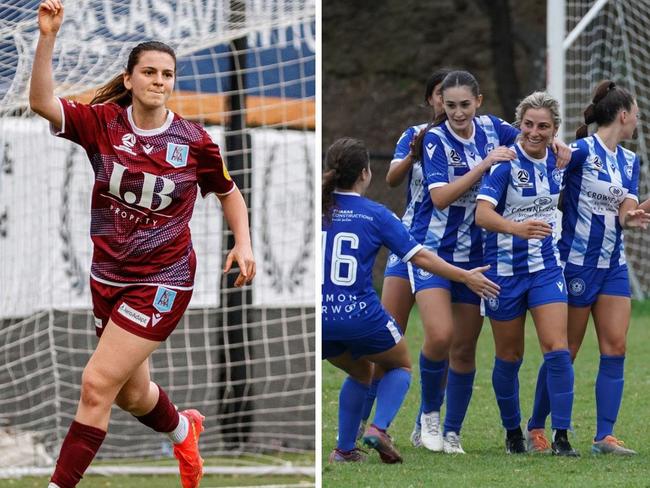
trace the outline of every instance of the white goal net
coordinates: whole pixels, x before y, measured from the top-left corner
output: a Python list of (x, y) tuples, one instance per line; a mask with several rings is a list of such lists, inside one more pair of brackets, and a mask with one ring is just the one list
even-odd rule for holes
[[(174, 333), (151, 357), (152, 375), (179, 408), (199, 408), (207, 417), (200, 447), (209, 464), (224, 463), (244, 466), (268, 464), (286, 467), (293, 454), (313, 452), (315, 445), (314, 179), (315, 175), (315, 0), (65, 0), (65, 19), (53, 54), (57, 95), (88, 102), (94, 90), (124, 69), (130, 48), (144, 40), (161, 40), (175, 48), (178, 60), (176, 88), (169, 107), (183, 116), (202, 123), (221, 147), (230, 171), (249, 204), (258, 275), (254, 284), (243, 291), (228, 286), (235, 275), (221, 276), (222, 263), (230, 243), (216, 198), (197, 199), (191, 230), (198, 261), (194, 296), (187, 312)], [(76, 410), (81, 372), (96, 343), (88, 282), (91, 248), (89, 232), (91, 168), (81, 148), (49, 134), (47, 123), (27, 110), (29, 75), (38, 33), (36, 18), (37, 0), (0, 0), (0, 475), (10, 467), (48, 465), (55, 458)], [(107, 437), (97, 457), (105, 459), (169, 457), (172, 450), (162, 435), (154, 433), (115, 407)], [(10, 458), (2, 450), (11, 451), (21, 438), (30, 451)], [(311, 470), (314, 458), (298, 456)]]
[[(642, 201), (650, 197), (650, 175), (648, 155), (650, 144), (650, 131), (647, 126), (647, 118), (650, 113), (650, 49), (650, 3), (645, 0), (624, 1), (620, 0), (565, 0), (566, 34), (569, 42), (565, 42), (564, 83), (565, 87), (564, 126), (566, 140), (572, 140), (576, 129), (583, 121), (583, 111), (590, 102), (595, 84), (604, 79), (611, 79), (632, 92), (636, 96), (641, 118), (638, 125), (638, 134), (635, 141), (624, 142), (625, 146), (637, 152), (641, 158), (640, 194)], [(650, 297), (650, 233), (646, 231), (627, 231), (626, 236), (626, 247), (635, 296), (639, 297)]]

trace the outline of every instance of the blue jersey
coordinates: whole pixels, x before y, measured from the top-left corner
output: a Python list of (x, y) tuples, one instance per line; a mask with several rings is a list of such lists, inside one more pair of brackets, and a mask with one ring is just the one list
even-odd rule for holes
[(566, 187), (563, 197), (563, 210), (562, 231), (559, 247), (561, 260), (586, 267), (609, 268), (626, 264), (622, 231), (618, 215), (619, 208), (624, 199), (631, 198), (638, 203), (638, 186), (640, 166), (638, 157), (632, 152), (620, 146), (612, 153), (597, 135), (575, 141), (571, 146), (573, 153), (566, 172)]
[[(405, 212), (402, 217), (402, 221), (407, 229), (411, 227), (414, 216), (424, 197), (422, 164), (421, 160), (414, 160), (408, 174), (408, 180)], [(421, 130), (425, 129), (428, 124), (422, 124), (407, 128), (402, 134), (397, 142), (391, 164), (404, 159), (410, 152), (410, 144), (417, 136)]]
[[(422, 248), (409, 234), (397, 216), (383, 206), (354, 193), (349, 192), (343, 193), (335, 192), (335, 205), (331, 222), (322, 221), (323, 254), (322, 314), (323, 334), (324, 340), (336, 340), (341, 338), (336, 333), (341, 326), (359, 328), (359, 335), (363, 335), (363, 322), (384, 313), (372, 284), (372, 269), (377, 254), (382, 245), (387, 247), (405, 262)], [(348, 338), (354, 337), (354, 331), (345, 331)]]
[(540, 160), (529, 157), (518, 144), (513, 147), (517, 155), (516, 159), (494, 165), (484, 180), (477, 199), (491, 202), (495, 207), (496, 212), (508, 220), (518, 222), (533, 220), (541, 220), (550, 224), (554, 230), (553, 234), (541, 239), (523, 239), (513, 235), (486, 231), (484, 263), (492, 266), (490, 271), (500, 276), (509, 276), (533, 273), (542, 270), (560, 267), (559, 254), (554, 241), (555, 231), (557, 227), (557, 206), (562, 185), (563, 171), (555, 168), (556, 159), (552, 151), (547, 151), (547, 156)]
[[(451, 130), (448, 123), (431, 129), (425, 136), (423, 142), (423, 167), (425, 184), (429, 190), (451, 183), (468, 172), (484, 159), (495, 147), (513, 144), (519, 131), (494, 115), (476, 116), (473, 121), (474, 129), (473, 136), (469, 139), (462, 139)], [(476, 197), (480, 188), (480, 181), (473, 186), (448, 207), (443, 210), (435, 209), (430, 197), (424, 199), (415, 217), (411, 232), (415, 239), (436, 252), (442, 258), (451, 263), (469, 263), (473, 266), (481, 265), (483, 256), (481, 231), (475, 224)]]

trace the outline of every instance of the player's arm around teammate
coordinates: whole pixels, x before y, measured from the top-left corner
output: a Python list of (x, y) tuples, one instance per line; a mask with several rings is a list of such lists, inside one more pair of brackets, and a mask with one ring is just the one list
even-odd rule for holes
[[(592, 102), (584, 111), (585, 123), (576, 133), (578, 140), (572, 145), (573, 155), (566, 171), (566, 188), (564, 192), (562, 232), (559, 248), (568, 290), (568, 343), (572, 358), (576, 357), (585, 335), (589, 314), (593, 317), (601, 355), (595, 389), (597, 425), (591, 451), (597, 454), (634, 455), (634, 451), (623, 446), (613, 432), (622, 399), (627, 332), (630, 324), (631, 306), (631, 293), (622, 237), (623, 229), (647, 226), (650, 216), (645, 212), (650, 205), (647, 201), (638, 207), (639, 158), (635, 154), (620, 146), (620, 142), (634, 138), (638, 115), (638, 107), (632, 94), (606, 79), (596, 87)], [(528, 424), (529, 431), (542, 430), (549, 410), (546, 386), (548, 373), (543, 364), (539, 372), (533, 414)], [(594, 123), (599, 127), (594, 135), (588, 137), (587, 126)]]
[(488, 231), (485, 243), (485, 260), (493, 266), (490, 275), (504, 290), (498, 300), (485, 300), (484, 305), (492, 326), (496, 354), (492, 380), (506, 435), (506, 452), (512, 454), (527, 452), (521, 426), (518, 373), (524, 354), (524, 328), (527, 309), (531, 311), (545, 363), (549, 372), (548, 380), (553, 426), (556, 431), (551, 448), (556, 455), (577, 456), (566, 436), (570, 426), (573, 398), (573, 373), (567, 341), (567, 293), (557, 250), (552, 235), (556, 222), (556, 211), (563, 177), (556, 167), (555, 158), (548, 148), (560, 124), (559, 103), (546, 93), (536, 92), (525, 98), (517, 107), (516, 121), (522, 131), (515, 147), (518, 156), (511, 161), (496, 165), (483, 183), (478, 199), (475, 222)]
[(198, 452), (198, 439), (204, 418), (196, 409), (178, 412), (162, 388), (150, 380), (148, 357), (175, 328), (189, 303), (192, 292), (195, 262), (188, 226), (198, 187), (204, 195), (215, 193), (222, 203), (225, 216), (238, 241), (225, 261), (227, 271), (235, 260), (240, 268), (236, 286), (251, 282), (256, 272), (250, 242), (247, 212), (242, 196), (227, 173), (218, 148), (200, 126), (183, 119), (165, 107), (174, 86), (176, 66), (175, 52), (167, 45), (156, 41), (141, 43), (131, 51), (125, 71), (101, 88), (90, 105), (60, 99), (54, 96), (52, 57), (56, 36), (63, 20), (63, 6), (60, 0), (43, 0), (38, 11), (40, 34), (33, 64), (30, 100), (31, 109), (48, 120), (56, 134), (81, 145), (87, 152), (95, 174), (92, 199), (91, 236), (94, 246), (91, 274), (91, 290), (98, 343), (82, 374), (80, 398), (75, 418), (64, 440), (50, 486), (56, 488), (72, 488), (76, 486), (104, 440), (113, 403), (134, 415), (138, 421), (158, 432), (167, 433), (174, 446), (184, 488), (198, 487), (201, 478), (203, 462)]
[(323, 357), (349, 374), (342, 387), (339, 399), (339, 423), (337, 447), (330, 455), (330, 462), (360, 461), (363, 457), (355, 447), (356, 434), (361, 420), (361, 411), (368, 389), (372, 371), (371, 362), (381, 366), (385, 372), (377, 388), (377, 406), (373, 422), (366, 430), (363, 439), (364, 443), (377, 450), (383, 462), (392, 463), (403, 461), (386, 431), (402, 404), (410, 382), (410, 358), (401, 332), (382, 306), (372, 286), (372, 265), (381, 246), (385, 245), (405, 261), (413, 260), (425, 269), (450, 279), (460, 281), (480, 295), (488, 297), (498, 294), (498, 288), (481, 274), (487, 267), (466, 270), (450, 265), (415, 242), (398, 218), (384, 207), (362, 197), (370, 183), (371, 175), (367, 150), (361, 141), (346, 138), (336, 141), (327, 151), (327, 170), (323, 177), (323, 225), (324, 275), (322, 295)]

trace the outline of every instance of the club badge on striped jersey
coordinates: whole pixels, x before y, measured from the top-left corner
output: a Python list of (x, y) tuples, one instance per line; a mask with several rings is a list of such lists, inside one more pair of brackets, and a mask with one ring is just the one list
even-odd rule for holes
[(155, 309), (162, 313), (169, 312), (173, 305), (177, 292), (159, 285), (154, 299), (153, 305)]
[(168, 143), (167, 146), (166, 159), (164, 160), (176, 168), (185, 167), (187, 163), (189, 151), (189, 146), (181, 144)]

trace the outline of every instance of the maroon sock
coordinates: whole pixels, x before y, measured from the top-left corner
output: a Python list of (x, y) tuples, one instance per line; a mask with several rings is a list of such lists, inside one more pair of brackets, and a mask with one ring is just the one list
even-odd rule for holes
[(158, 432), (166, 433), (171, 432), (178, 426), (179, 420), (179, 416), (178, 412), (162, 388), (157, 384), (159, 391), (159, 398), (153, 409), (148, 413), (142, 416), (135, 416), (136, 419), (143, 424)]
[(85, 471), (94, 458), (102, 443), (106, 435), (106, 432), (98, 428), (82, 424), (76, 421), (73, 421), (63, 442), (57, 462), (55, 471), (50, 481), (61, 488), (74, 488), (81, 479)]

